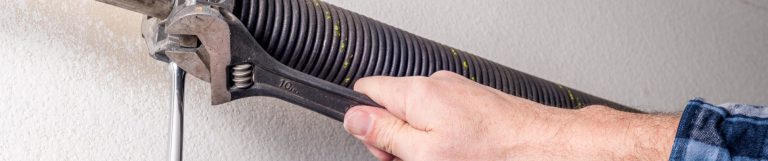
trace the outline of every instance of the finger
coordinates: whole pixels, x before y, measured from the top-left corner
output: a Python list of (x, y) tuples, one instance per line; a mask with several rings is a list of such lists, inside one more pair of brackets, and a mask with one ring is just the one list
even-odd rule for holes
[(497, 94), (506, 95), (510, 95), (507, 93), (505, 93), (497, 89), (479, 83), (471, 80), (463, 76), (449, 71), (446, 71), (442, 70), (444, 71), (439, 71), (434, 73), (429, 77), (431, 78), (435, 78), (437, 79), (449, 81), (461, 83), (470, 84), (474, 86), (478, 86), (491, 91)]
[(449, 81), (454, 82), (469, 84), (486, 87), (487, 88), (491, 88), (489, 87), (481, 84), (475, 81), (473, 81), (461, 75), (448, 71), (438, 71), (429, 76), (432, 78)]
[(409, 78), (402, 78), (378, 76), (373, 77), (368, 77), (360, 79), (354, 84), (354, 90), (365, 94), (378, 103), (383, 106), (389, 111), (402, 120), (407, 120), (406, 116), (407, 106), (406, 100), (409, 92), (411, 90), (407, 83)]
[(419, 130), (412, 127), (404, 121), (396, 117), (384, 109), (367, 106), (357, 106), (350, 109), (345, 116), (344, 123), (344, 127), (348, 132), (368, 145), (400, 158), (412, 158), (408, 156), (414, 153), (407, 153), (413, 151), (418, 151), (422, 144), (420, 144), (426, 137), (427, 133)]
[(366, 144), (365, 145), (366, 147), (372, 155), (381, 161), (392, 161), (394, 158), (395, 157), (391, 154), (385, 152), (370, 145)]

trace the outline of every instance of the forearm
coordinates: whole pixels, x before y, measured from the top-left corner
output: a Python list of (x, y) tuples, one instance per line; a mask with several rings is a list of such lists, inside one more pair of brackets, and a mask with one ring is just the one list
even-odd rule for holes
[(572, 133), (570, 140), (566, 141), (569, 149), (578, 151), (585, 159), (589, 157), (589, 160), (601, 158), (608, 160), (668, 160), (674, 142), (676, 130), (680, 117), (676, 115), (664, 115), (638, 114), (619, 111), (605, 107), (597, 106), (589, 106), (575, 112), (574, 122), (570, 124)]

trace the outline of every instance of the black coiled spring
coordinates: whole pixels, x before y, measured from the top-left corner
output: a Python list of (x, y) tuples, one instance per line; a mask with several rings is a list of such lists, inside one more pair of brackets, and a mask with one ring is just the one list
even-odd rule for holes
[(393, 76), (427, 76), (439, 70), (447, 70), (457, 73), (477, 82), (513, 95), (525, 98), (547, 105), (564, 108), (579, 108), (587, 105), (600, 104), (627, 111), (636, 111), (618, 104), (523, 73), (465, 52), (418, 36), (347, 10), (316, 0), (238, 0), (233, 13), (239, 17), (260, 44), (276, 59), (292, 68), (336, 84), (349, 87), (359, 78), (376, 75)]

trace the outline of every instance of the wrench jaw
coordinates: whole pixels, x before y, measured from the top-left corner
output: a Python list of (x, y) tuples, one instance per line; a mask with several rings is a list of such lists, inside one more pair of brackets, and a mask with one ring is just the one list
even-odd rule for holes
[(196, 36), (184, 35), (176, 35), (166, 33), (167, 19), (161, 19), (148, 16), (142, 23), (142, 36), (145, 40), (150, 56), (156, 60), (168, 63), (172, 62), (176, 62), (178, 67), (183, 69), (193, 76), (206, 82), (210, 82), (210, 73), (208, 65), (210, 60), (209, 55), (203, 45), (199, 44), (199, 41)]
[[(229, 23), (231, 44), (231, 61), (229, 71), (237, 71), (239, 67), (244, 65), (250, 67), (250, 77), (253, 85), (245, 87), (229, 86), (232, 100), (257, 96), (266, 96), (278, 98), (295, 104), (327, 116), (338, 121), (342, 121), (347, 110), (353, 106), (358, 105), (365, 105), (382, 107), (365, 95), (352, 90), (293, 69), (281, 63), (270, 55), (255, 39), (246, 28), (235, 16), (228, 12), (222, 12), (224, 20)], [(231, 74), (230, 79), (236, 81), (235, 74)], [(229, 81), (230, 85), (235, 82)]]
[(146, 44), (149, 51), (149, 55), (156, 60), (168, 63), (171, 61), (165, 53), (165, 52), (171, 43), (168, 39), (168, 36), (165, 32), (165, 20), (149, 16), (142, 20), (141, 30), (142, 38), (144, 39)]
[[(381, 106), (366, 96), (349, 89), (295, 70), (277, 61), (266, 52), (252, 36), (245, 26), (231, 12), (221, 11), (215, 7), (197, 4), (196, 5), (177, 7), (169, 17), (165, 30), (171, 37), (175, 36), (180, 39), (170, 39), (172, 43), (165, 53), (172, 61), (178, 63), (180, 67), (196, 77), (210, 78), (213, 105), (217, 105), (237, 99), (258, 96), (266, 96), (279, 98), (341, 121), (349, 108), (355, 105)], [(196, 38), (203, 44), (196, 48), (193, 44), (180, 42), (191, 37)], [(253, 81), (244, 84), (243, 79)]]
[[(267, 96), (279, 98), (341, 121), (345, 112), (353, 105), (365, 105), (381, 107), (368, 97), (352, 90), (312, 76), (293, 69), (277, 61), (264, 50), (238, 18), (232, 14), (234, 0), (176, 0), (166, 18), (147, 17), (142, 26), (142, 33), (150, 50), (150, 55), (161, 61), (174, 63), (191, 75), (210, 83), (212, 104), (216, 105), (225, 103), (237, 99), (255, 96)], [(121, 0), (125, 1), (147, 1), (145, 0)]]
[(184, 70), (189, 74), (202, 80), (211, 83), (212, 104), (217, 105), (231, 101), (231, 96), (227, 89), (228, 83), (227, 69), (230, 59), (229, 22), (239, 22), (236, 18), (228, 20), (222, 19), (222, 13), (231, 13), (235, 5), (235, 0), (96, 0), (98, 1), (147, 15), (142, 24), (142, 36), (145, 40), (151, 57), (159, 61), (176, 63), (178, 67)]
[[(209, 80), (211, 86), (212, 100), (212, 104), (217, 105), (231, 101), (231, 96), (228, 90), (228, 79), (227, 68), (230, 62), (231, 57), (230, 42), (230, 32), (228, 22), (224, 20), (219, 9), (215, 8), (210, 5), (198, 4), (177, 6), (169, 17), (169, 20), (165, 29), (166, 33), (178, 36), (178, 41), (173, 43), (179, 45), (173, 45), (165, 52), (172, 61), (179, 63), (181, 68), (187, 70), (193, 75), (204, 80)], [(203, 44), (199, 47), (192, 47), (195, 43), (190, 43), (188, 39), (195, 38)]]

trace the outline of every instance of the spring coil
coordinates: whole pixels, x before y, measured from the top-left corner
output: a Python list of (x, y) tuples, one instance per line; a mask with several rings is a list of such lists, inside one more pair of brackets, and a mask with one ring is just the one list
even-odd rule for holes
[[(464, 76), (469, 79), (512, 95), (524, 98), (547, 105), (564, 108), (580, 108), (587, 105), (600, 104), (626, 111), (636, 111), (618, 104), (526, 74), (465, 52), (418, 36), (344, 9), (316, 0), (236, 0), (234, 13), (243, 23), (262, 47), (275, 59), (292, 68), (342, 86), (349, 87), (362, 77), (378, 75), (387, 76), (427, 76), (439, 70), (448, 70)], [(242, 83), (243, 87), (248, 83)]]
[(240, 64), (242, 65), (237, 65), (232, 68), (233, 70), (232, 74), (233, 78), (232, 81), (234, 82), (234, 86), (235, 88), (244, 89), (249, 87), (253, 85), (254, 84), (252, 74), (253, 70), (253, 66), (250, 64)]

